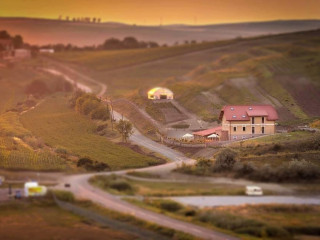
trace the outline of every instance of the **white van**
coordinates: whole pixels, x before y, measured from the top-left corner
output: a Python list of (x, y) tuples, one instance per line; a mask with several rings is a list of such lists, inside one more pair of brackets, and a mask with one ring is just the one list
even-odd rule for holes
[(246, 192), (245, 190), (246, 195), (251, 196), (261, 196), (263, 195), (263, 191), (262, 191), (261, 187), (255, 186), (246, 186)]

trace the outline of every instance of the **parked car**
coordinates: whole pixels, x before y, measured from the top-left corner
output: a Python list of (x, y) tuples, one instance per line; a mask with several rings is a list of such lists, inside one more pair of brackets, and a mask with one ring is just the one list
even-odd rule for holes
[(70, 188), (72, 186), (68, 183), (65, 183), (64, 186), (66, 188)]
[(246, 192), (245, 190), (246, 195), (251, 196), (261, 196), (263, 195), (263, 191), (262, 191), (261, 187), (255, 186), (246, 186)]

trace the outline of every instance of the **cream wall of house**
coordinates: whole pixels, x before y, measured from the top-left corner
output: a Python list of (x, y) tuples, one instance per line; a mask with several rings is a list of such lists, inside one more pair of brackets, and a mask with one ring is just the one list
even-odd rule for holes
[[(254, 134), (274, 134), (275, 132), (275, 121), (268, 121), (266, 116), (265, 118), (264, 116), (264, 123), (262, 123), (262, 117), (254, 117), (254, 124), (252, 124), (252, 119), (251, 117), (249, 121), (231, 121), (231, 125), (230, 127), (230, 122), (225, 120), (227, 119), (223, 115), (222, 124), (222, 130), (228, 131), (231, 136), (238, 135), (251, 135), (252, 133), (252, 127), (256, 128), (254, 130)], [(264, 126), (264, 133), (262, 133), (262, 129)]]

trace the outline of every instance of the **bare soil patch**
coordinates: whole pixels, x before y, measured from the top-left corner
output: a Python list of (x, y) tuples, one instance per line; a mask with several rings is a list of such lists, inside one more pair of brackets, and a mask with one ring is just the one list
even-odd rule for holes
[(314, 85), (309, 79), (299, 76), (275, 76), (276, 80), (280, 82), (294, 98), (297, 102), (302, 108), (309, 116), (320, 116), (320, 88)]

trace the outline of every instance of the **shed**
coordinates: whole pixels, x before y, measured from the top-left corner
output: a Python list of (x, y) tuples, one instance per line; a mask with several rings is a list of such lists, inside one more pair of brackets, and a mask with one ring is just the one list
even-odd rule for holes
[(169, 100), (173, 99), (173, 92), (170, 90), (166, 88), (158, 87), (157, 87), (150, 89), (148, 92), (148, 99), (158, 100), (163, 99), (169, 99)]

